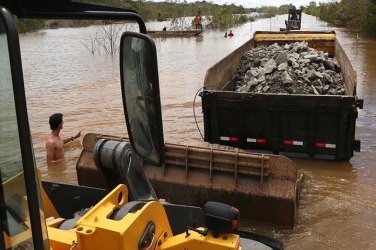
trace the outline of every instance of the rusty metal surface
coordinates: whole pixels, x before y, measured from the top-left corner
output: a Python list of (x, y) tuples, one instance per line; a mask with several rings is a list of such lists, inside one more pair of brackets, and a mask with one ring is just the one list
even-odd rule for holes
[[(290, 228), (294, 226), (298, 201), (301, 187), (298, 182), (296, 168), (293, 162), (286, 157), (280, 156), (249, 153), (235, 149), (223, 150), (166, 143), (167, 164), (163, 167), (158, 167), (148, 164), (144, 165), (145, 171), (159, 197), (175, 203), (191, 205), (203, 206), (208, 200), (224, 202), (239, 208), (243, 218), (277, 225)], [(76, 166), (79, 184), (82, 185), (109, 188), (119, 181), (118, 173), (106, 173), (96, 167), (92, 158), (92, 153), (96, 141), (103, 138), (114, 140), (128, 140), (120, 137), (94, 134), (86, 134), (83, 140), (83, 150)], [(108, 184), (109, 179), (112, 183)]]

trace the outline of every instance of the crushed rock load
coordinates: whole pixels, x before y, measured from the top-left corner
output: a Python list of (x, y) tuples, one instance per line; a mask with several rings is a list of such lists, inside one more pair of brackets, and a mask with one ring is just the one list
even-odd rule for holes
[(303, 41), (285, 45), (281, 47), (276, 43), (266, 47), (262, 46), (254, 48), (244, 53), (241, 59), (239, 67), (235, 77), (235, 92), (274, 93), (303, 94), (328, 95), (345, 95), (344, 81), (341, 72), (339, 63), (334, 59), (329, 57), (327, 53), (308, 47), (308, 43)]

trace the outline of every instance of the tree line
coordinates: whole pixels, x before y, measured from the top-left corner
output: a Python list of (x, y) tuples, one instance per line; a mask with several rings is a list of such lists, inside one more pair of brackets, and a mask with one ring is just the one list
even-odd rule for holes
[[(272, 17), (276, 15), (284, 14), (288, 13), (288, 9), (295, 8), (295, 6), (291, 4), (282, 5), (278, 7), (270, 6), (266, 6), (258, 8), (252, 8), (246, 9), (242, 5), (228, 4), (220, 5), (205, 1), (199, 1), (192, 3), (188, 3), (187, 1), (169, 0), (162, 2), (151, 2), (140, 0), (133, 1), (131, 0), (96, 0), (97, 4), (135, 10), (142, 16), (145, 21), (155, 20), (160, 21), (164, 21), (168, 19), (176, 20), (181, 17), (192, 16), (198, 14), (201, 16), (210, 16), (210, 27), (217, 28), (226, 28), (244, 23), (250, 19), (244, 15), (252, 11), (262, 13), (262, 17)], [(376, 0), (343, 0), (326, 3), (318, 3), (311, 1), (308, 6), (299, 6), (305, 13), (316, 16), (329, 23), (339, 26), (349, 27), (355, 29), (359, 32), (376, 35)], [(93, 21), (65, 21), (57, 20), (56, 22), (52, 21), (38, 20), (17, 20), (18, 28), (20, 32), (29, 32), (45, 28), (55, 24), (59, 27), (66, 27), (83, 26), (93, 24)], [(82, 2), (91, 2), (91, 0), (79, 0)]]
[(316, 16), (325, 21), (333, 24), (337, 26), (350, 27), (358, 32), (362, 32), (367, 34), (376, 35), (376, 0), (343, 0), (339, 2), (320, 3), (318, 4), (312, 0), (304, 10), (305, 13)]
[[(211, 16), (211, 27), (216, 28), (225, 28), (241, 24), (249, 20), (245, 15), (249, 10), (245, 9), (242, 5), (228, 4), (220, 5), (205, 1), (199, 1), (192, 3), (188, 3), (187, 1), (169, 0), (162, 2), (154, 2), (138, 0), (134, 1), (130, 0), (96, 0), (95, 4), (121, 8), (135, 10), (146, 21), (154, 20), (159, 21), (164, 21), (168, 19), (176, 20), (181, 17), (193, 16), (197, 14), (201, 16)], [(76, 21), (48, 20), (50, 21), (40, 20), (20, 20), (17, 20), (18, 28), (20, 32), (28, 32), (35, 31), (40, 29), (47, 28), (52, 24), (58, 27), (71, 27), (88, 25), (96, 23), (92, 21), (88, 22)], [(87, 0), (80, 0), (80, 2), (85, 2), (90, 3), (93, 1)]]
[(291, 3), (289, 4), (282, 5), (278, 7), (272, 6), (265, 6), (258, 8), (252, 8), (251, 11), (257, 12), (261, 14), (263, 15), (261, 16), (268, 18), (273, 17), (277, 15), (287, 14), (289, 9), (296, 9), (296, 7), (292, 4)]

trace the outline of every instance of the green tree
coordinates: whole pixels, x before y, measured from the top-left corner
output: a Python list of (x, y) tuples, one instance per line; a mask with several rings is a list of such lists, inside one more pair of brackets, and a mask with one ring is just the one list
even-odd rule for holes
[(260, 8), (256, 11), (259, 13), (265, 14), (263, 15), (266, 17), (273, 17), (278, 14), (279, 9), (277, 8), (279, 7), (269, 6), (264, 6)]
[(343, 0), (339, 2), (320, 3), (318, 6), (314, 1), (310, 3), (305, 10), (306, 13), (320, 17), (320, 19), (339, 26), (344, 26), (349, 27), (353, 29), (357, 32), (365, 32), (371, 34), (376, 34), (376, 0)]

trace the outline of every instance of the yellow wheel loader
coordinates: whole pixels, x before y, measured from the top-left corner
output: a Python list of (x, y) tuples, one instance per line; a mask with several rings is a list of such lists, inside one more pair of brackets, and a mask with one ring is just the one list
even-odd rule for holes
[[(159, 200), (143, 171), (140, 160), (157, 165), (164, 164), (164, 149), (156, 51), (154, 43), (146, 34), (145, 24), (141, 17), (133, 11), (73, 2), (69, 0), (48, 1), (44, 0), (0, 0), (0, 173), (1, 177), (0, 192), (0, 228), (3, 232), (0, 241), (0, 249), (35, 249), (74, 250), (103, 249), (141, 250), (154, 249), (215, 250), (249, 249), (253, 246), (257, 249), (282, 249), (283, 245), (275, 240), (238, 230), (239, 214), (237, 209), (223, 203), (209, 202), (203, 208), (173, 204)], [(101, 189), (57, 183), (42, 182), (36, 168), (28, 118), (18, 34), (14, 19), (15, 15), (19, 18), (92, 19), (127, 20), (137, 22), (141, 33), (125, 32), (121, 38), (120, 71), (122, 94), (125, 117), (130, 138), (130, 143), (98, 142), (97, 147), (96, 162), (109, 168), (118, 168), (124, 183), (118, 186), (108, 193)]]

